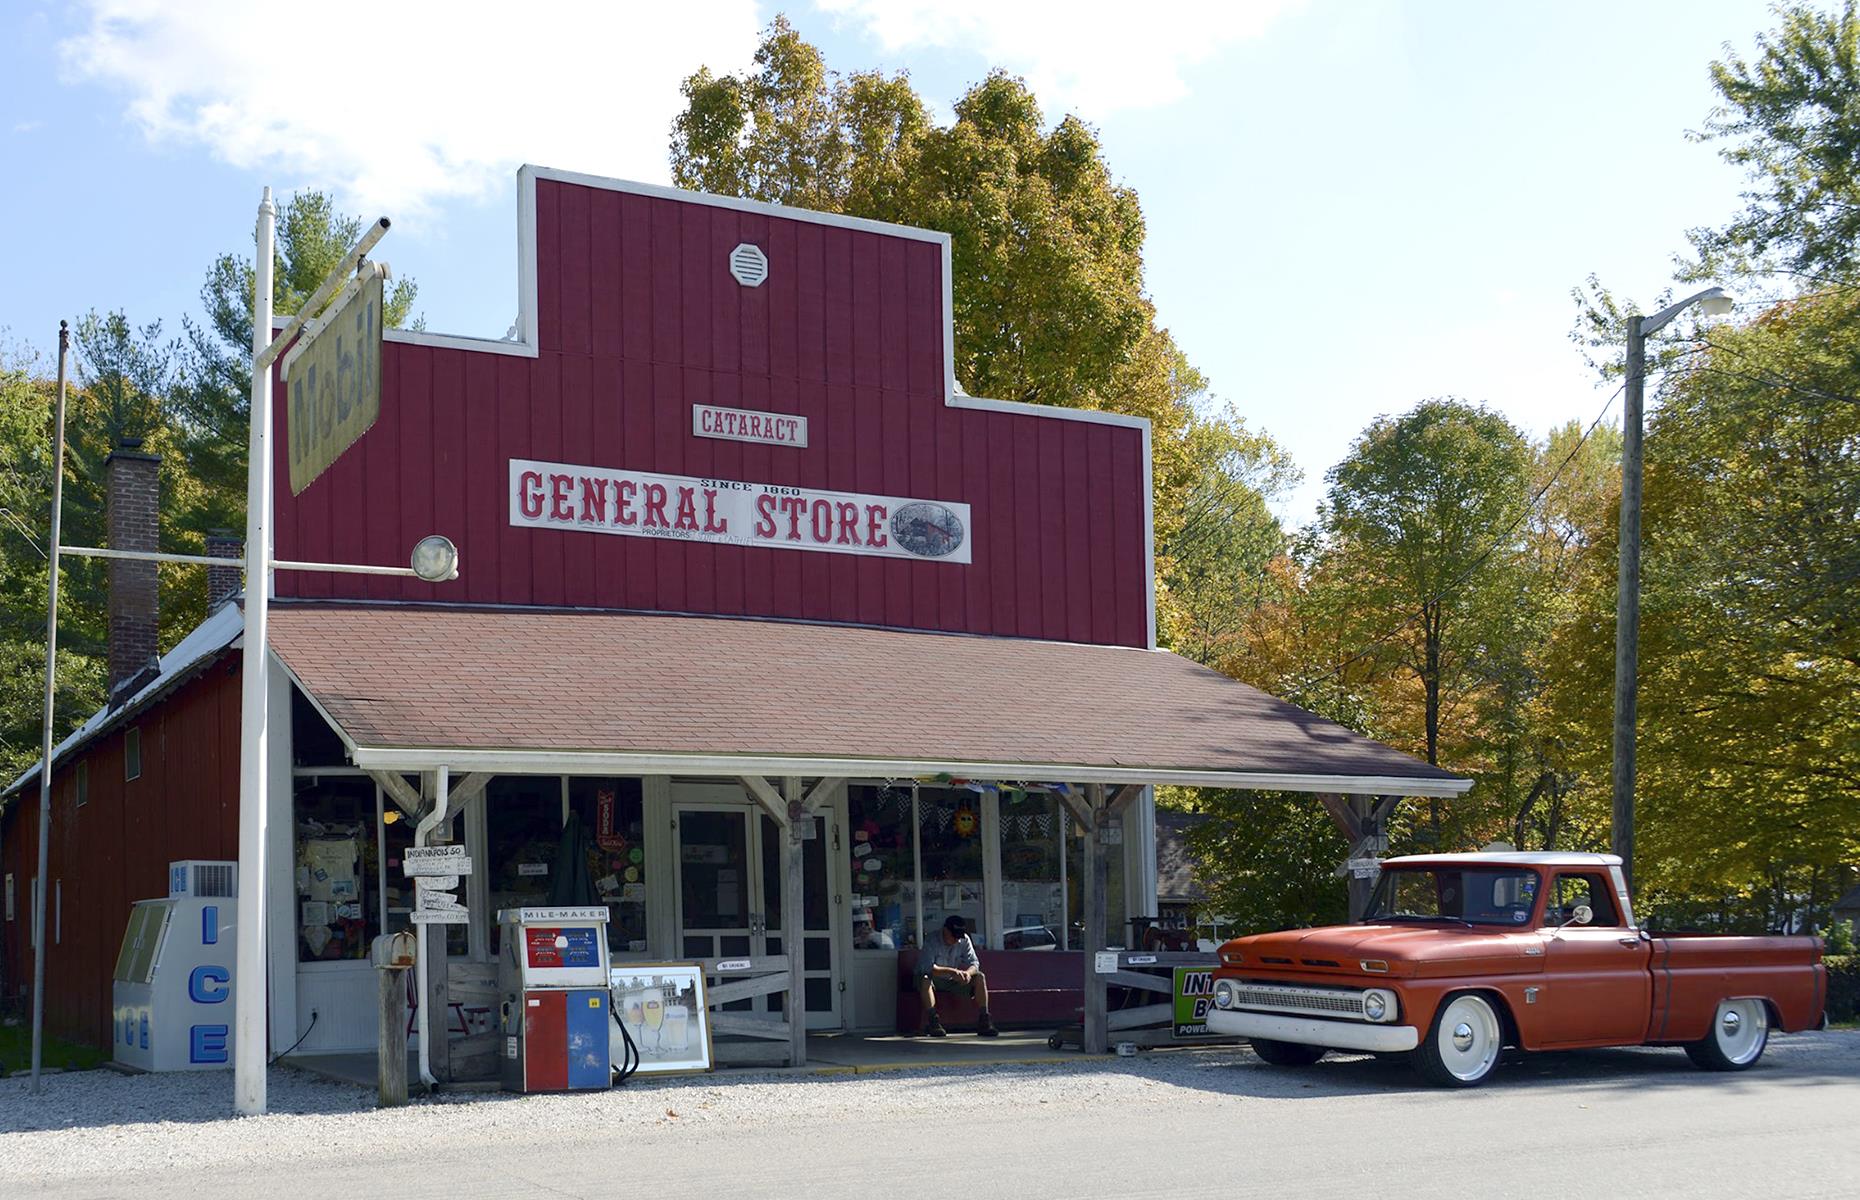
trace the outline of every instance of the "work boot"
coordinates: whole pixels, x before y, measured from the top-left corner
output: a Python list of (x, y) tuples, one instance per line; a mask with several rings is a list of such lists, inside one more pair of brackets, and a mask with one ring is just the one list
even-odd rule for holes
[(929, 1016), (925, 1025), (924, 1036), (934, 1038), (939, 1038), (947, 1036), (947, 1032), (937, 1015), (933, 1011)]
[(993, 1022), (990, 1015), (987, 1011), (981, 1011), (976, 1032), (977, 1037), (992, 1038), (999, 1036), (999, 1031)]

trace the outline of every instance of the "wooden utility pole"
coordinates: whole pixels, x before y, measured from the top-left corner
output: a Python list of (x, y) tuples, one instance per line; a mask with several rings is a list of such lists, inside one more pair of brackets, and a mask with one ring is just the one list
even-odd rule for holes
[(1622, 872), (1631, 887), (1635, 810), (1638, 629), (1639, 624), (1645, 350), (1642, 318), (1630, 313), (1624, 393), (1621, 501), (1620, 505), (1613, 736), (1611, 850), (1622, 859)]

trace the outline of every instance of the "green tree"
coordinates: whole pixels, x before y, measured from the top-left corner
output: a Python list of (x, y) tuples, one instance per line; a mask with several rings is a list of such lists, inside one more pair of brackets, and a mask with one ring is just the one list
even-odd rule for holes
[(674, 121), (670, 155), (674, 180), (679, 186), (928, 227), (953, 235), (956, 377), (969, 393), (1003, 399), (1135, 412), (1152, 418), (1160, 441), (1179, 437), (1193, 413), (1188, 400), (1198, 389), (1172, 376), (1184, 365), (1143, 292), (1143, 220), (1135, 191), (1114, 183), (1094, 131), (1073, 116), (1049, 129), (1025, 82), (997, 70), (958, 100), (952, 125), (935, 126), (906, 76), (864, 72), (843, 77), (827, 70), (819, 52), (779, 16), (766, 33), (751, 74), (718, 76), (702, 69), (683, 83), (686, 108)]
[[(250, 257), (228, 252), (213, 260), (200, 294), (205, 323), (187, 317), (177, 357), (178, 374), (168, 400), (167, 422), (191, 475), (201, 483), (197, 495), (174, 511), (176, 525), (198, 539), (214, 528), (241, 529), (244, 524), (255, 271)], [(296, 314), (363, 232), (363, 219), (340, 213), (328, 193), (304, 190), (285, 201), (279, 210), (273, 268), (273, 306), (279, 318)], [(385, 325), (406, 327), (417, 295), (416, 282), (397, 279), (385, 293)]]
[(1853, 0), (1846, 0), (1837, 13), (1800, 3), (1776, 6), (1777, 29), (1757, 35), (1755, 53), (1748, 59), (1733, 53), (1711, 65), (1711, 80), (1723, 103), (1712, 111), (1696, 140), (1721, 143), (1722, 158), (1745, 171), (1751, 183), (1742, 214), (1721, 228), (1693, 230), (1690, 235), (1697, 257), (1692, 274), (1718, 276), (1779, 270), (1812, 278), (1845, 280), (1859, 263), (1860, 231), (1860, 25)]
[[(1429, 764), (1441, 763), (1443, 719), (1482, 682), (1493, 647), (1507, 645), (1522, 597), (1521, 559), (1532, 461), (1528, 442), (1500, 415), (1453, 400), (1432, 400), (1397, 418), (1379, 418), (1358, 440), (1348, 457), (1331, 471), (1328, 497), (1319, 517), (1323, 554), (1336, 562), (1335, 584), (1350, 591), (1358, 641), (1371, 655), (1405, 672), (1420, 689), (1420, 749)], [(1440, 827), (1436, 804), (1432, 824)]]

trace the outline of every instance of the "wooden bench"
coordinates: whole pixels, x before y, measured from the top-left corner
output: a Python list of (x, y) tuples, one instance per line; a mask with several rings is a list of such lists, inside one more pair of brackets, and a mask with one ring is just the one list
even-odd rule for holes
[[(1078, 1022), (1083, 1005), (1083, 952), (994, 950), (982, 949), (977, 953), (987, 985), (992, 1019), (1002, 1027), (1053, 1027)], [(925, 1016), (916, 989), (916, 972), (920, 952), (914, 948), (898, 951), (897, 1032), (911, 1036), (921, 1032)], [(979, 1016), (975, 1002), (966, 996), (944, 992), (937, 995), (937, 1011), (946, 1029), (973, 1029)]]

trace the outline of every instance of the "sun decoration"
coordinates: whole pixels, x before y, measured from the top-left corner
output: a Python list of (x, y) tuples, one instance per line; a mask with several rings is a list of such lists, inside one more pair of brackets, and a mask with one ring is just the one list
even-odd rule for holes
[(954, 831), (961, 837), (970, 837), (975, 834), (977, 826), (976, 816), (972, 810), (965, 806), (957, 809), (954, 815)]

